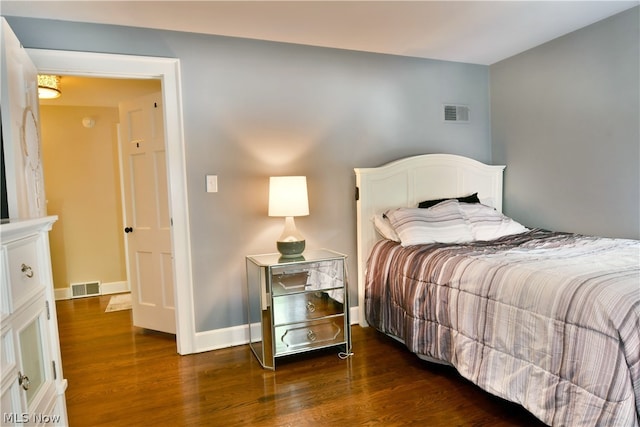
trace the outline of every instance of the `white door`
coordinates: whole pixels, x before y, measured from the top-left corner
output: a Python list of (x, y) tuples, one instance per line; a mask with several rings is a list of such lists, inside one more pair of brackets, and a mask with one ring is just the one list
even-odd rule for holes
[(169, 209), (162, 95), (158, 92), (153, 94), (120, 103), (121, 158), (125, 214), (125, 230), (128, 248), (127, 258), (132, 301), (133, 322), (134, 326), (175, 334), (176, 328), (173, 278), (173, 261), (171, 239), (171, 220)]

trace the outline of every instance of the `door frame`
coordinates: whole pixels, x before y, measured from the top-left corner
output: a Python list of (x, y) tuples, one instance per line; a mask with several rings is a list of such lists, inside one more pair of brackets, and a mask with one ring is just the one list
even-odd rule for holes
[(40, 73), (94, 77), (117, 78), (161, 79), (164, 106), (165, 136), (170, 209), (172, 224), (171, 228), (174, 272), (174, 291), (176, 306), (176, 333), (177, 351), (180, 355), (195, 353), (195, 326), (193, 308), (193, 284), (191, 264), (190, 228), (188, 210), (187, 186), (180, 76), (180, 59), (70, 51), (40, 49), (25, 49)]

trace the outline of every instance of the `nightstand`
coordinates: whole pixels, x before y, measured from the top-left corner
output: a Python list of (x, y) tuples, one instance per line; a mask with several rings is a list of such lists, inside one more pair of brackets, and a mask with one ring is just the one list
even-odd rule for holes
[(281, 254), (247, 255), (246, 262), (248, 293), (248, 316), (250, 327), (250, 347), (262, 366), (268, 369), (275, 369), (275, 358), (332, 346), (342, 346), (345, 353), (350, 353), (351, 343), (346, 265), (346, 256), (330, 250), (322, 249), (305, 251), (299, 258), (281, 258)]

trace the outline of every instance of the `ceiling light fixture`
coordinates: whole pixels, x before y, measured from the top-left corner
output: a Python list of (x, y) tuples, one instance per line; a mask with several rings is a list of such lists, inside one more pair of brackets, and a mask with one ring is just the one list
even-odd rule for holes
[(60, 86), (60, 77), (53, 75), (38, 75), (38, 97), (41, 99), (52, 99), (57, 98), (61, 95)]

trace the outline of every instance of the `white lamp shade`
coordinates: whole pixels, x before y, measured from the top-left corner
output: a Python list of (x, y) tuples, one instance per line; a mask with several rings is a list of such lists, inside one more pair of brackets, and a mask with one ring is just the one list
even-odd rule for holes
[(285, 176), (281, 177), (270, 177), (269, 194), (269, 205), (268, 216), (285, 217), (304, 216), (309, 215), (308, 199), (306, 177), (304, 176)]

